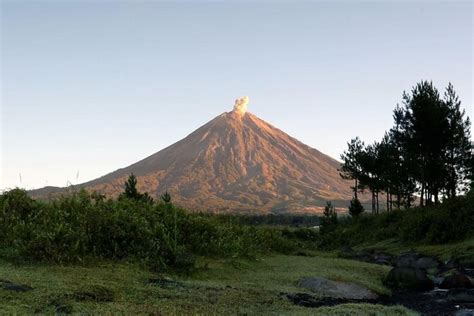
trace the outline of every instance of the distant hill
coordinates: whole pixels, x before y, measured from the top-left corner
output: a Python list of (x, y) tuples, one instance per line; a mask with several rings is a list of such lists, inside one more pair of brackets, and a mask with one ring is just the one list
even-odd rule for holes
[[(207, 211), (308, 212), (316, 212), (321, 210), (327, 200), (336, 201), (348, 201), (351, 197), (350, 183), (340, 178), (338, 171), (340, 163), (328, 156), (304, 144), (254, 115), (246, 111), (247, 98), (237, 99), (233, 111), (224, 113), (216, 117), (180, 141), (138, 162), (94, 180), (76, 186), (100, 192), (108, 196), (115, 197), (123, 190), (123, 184), (131, 172), (137, 176), (139, 190), (148, 192), (155, 198), (167, 190), (171, 195), (175, 203), (193, 210)], [(46, 187), (30, 192), (32, 196), (39, 197), (65, 192), (65, 188)]]

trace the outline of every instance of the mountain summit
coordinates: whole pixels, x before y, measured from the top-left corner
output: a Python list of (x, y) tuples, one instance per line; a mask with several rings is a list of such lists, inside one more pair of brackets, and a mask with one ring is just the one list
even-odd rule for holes
[[(175, 203), (194, 210), (211, 211), (299, 211), (308, 212), (321, 210), (326, 200), (349, 200), (351, 196), (350, 183), (341, 179), (338, 172), (339, 162), (299, 141), (247, 111), (248, 97), (243, 97), (236, 100), (233, 111), (224, 113), (216, 117), (180, 141), (136, 163), (92, 181), (79, 185), (90, 190), (95, 190), (109, 196), (117, 196), (123, 189), (123, 184), (131, 172), (137, 176), (139, 190), (147, 192), (156, 197), (167, 190), (171, 195)], [(44, 189), (36, 190), (32, 195), (43, 195), (49, 191)]]

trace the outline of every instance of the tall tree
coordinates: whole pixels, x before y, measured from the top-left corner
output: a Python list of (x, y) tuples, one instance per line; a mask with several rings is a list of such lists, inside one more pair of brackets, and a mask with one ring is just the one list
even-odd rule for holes
[(357, 137), (347, 143), (348, 148), (341, 156), (342, 164), (340, 170), (340, 176), (344, 179), (350, 180), (354, 180), (354, 185), (352, 189), (354, 193), (354, 198), (358, 200), (358, 192), (360, 189), (360, 185), (359, 181), (363, 171), (361, 164), (361, 160), (363, 153), (364, 147), (364, 143)]
[(468, 177), (469, 177), (470, 165), (472, 159), (470, 135), (470, 120), (465, 114), (465, 110), (461, 109), (461, 102), (454, 89), (453, 85), (450, 82), (446, 89), (443, 100), (448, 112), (447, 118), (448, 124), (448, 140), (446, 144), (445, 163), (447, 169), (446, 180), (446, 194), (447, 198), (452, 198), (456, 196), (458, 190), (466, 190)]
[(444, 168), (444, 150), (448, 136), (448, 132), (447, 110), (440, 98), (438, 90), (433, 86), (432, 82), (422, 81), (412, 88), (411, 94), (403, 93), (404, 116), (403, 127), (405, 134), (405, 142), (410, 169), (410, 172), (420, 185), (420, 205), (429, 204), (432, 202), (438, 203), (439, 199), (439, 195), (445, 181), (446, 173), (446, 168)]

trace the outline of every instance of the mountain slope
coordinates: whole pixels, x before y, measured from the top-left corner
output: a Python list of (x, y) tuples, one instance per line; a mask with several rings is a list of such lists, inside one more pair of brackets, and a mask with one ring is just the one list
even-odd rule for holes
[(234, 111), (221, 114), (180, 141), (132, 165), (81, 185), (90, 190), (96, 190), (110, 196), (117, 196), (123, 189), (123, 183), (131, 172), (137, 176), (139, 190), (148, 192), (154, 196), (158, 196), (166, 190), (170, 193), (177, 204), (196, 210), (221, 211), (225, 210), (242, 211), (313, 211), (319, 209), (326, 200), (349, 200), (351, 196), (350, 184), (340, 178), (338, 171), (339, 165), (337, 161), (302, 143), (241, 108), (236, 104)]

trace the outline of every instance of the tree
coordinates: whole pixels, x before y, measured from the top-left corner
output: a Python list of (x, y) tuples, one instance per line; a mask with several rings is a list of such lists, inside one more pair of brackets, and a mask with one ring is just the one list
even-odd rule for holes
[(419, 197), (420, 206), (439, 203), (441, 198), (454, 198), (458, 192), (467, 191), (470, 182), (474, 182), (474, 165), (473, 148), (470, 138), (470, 121), (461, 108), (461, 103), (451, 84), (449, 84), (442, 99), (432, 82), (422, 81), (415, 85), (409, 93), (403, 92), (402, 105), (397, 105), (393, 113), (394, 125), (384, 136), (382, 140), (367, 146), (358, 138), (352, 139), (346, 151), (341, 155), (342, 163), (340, 174), (342, 178), (355, 180), (354, 191), (354, 198), (357, 199), (357, 192), (369, 189), (372, 196), (372, 213), (379, 213), (379, 194), (386, 193), (386, 209), (391, 210), (393, 206), (393, 196), (396, 196), (396, 207), (411, 207), (416, 193)]
[(348, 207), (349, 214), (354, 218), (358, 218), (357, 217), (364, 212), (364, 208), (359, 200), (360, 199), (354, 198), (350, 201), (349, 209)]
[(333, 231), (336, 227), (338, 223), (337, 216), (337, 214), (334, 207), (331, 202), (328, 201), (326, 205), (323, 213), (323, 217), (321, 219), (320, 232), (323, 234)]
[(440, 98), (438, 90), (433, 86), (432, 82), (423, 81), (413, 87), (410, 94), (404, 92), (403, 97), (403, 126), (407, 160), (409, 162), (410, 172), (419, 185), (420, 199), (420, 205), (435, 203), (439, 203), (439, 195), (443, 187), (446, 176), (446, 170), (444, 162), (444, 151), (448, 137), (448, 122), (447, 118), (448, 112), (446, 107)]
[(341, 155), (341, 159), (343, 162), (339, 170), (341, 178), (348, 180), (354, 180), (354, 185), (352, 189), (354, 193), (354, 198), (358, 198), (357, 194), (360, 189), (360, 185), (359, 181), (363, 171), (361, 164), (361, 159), (363, 154), (364, 144), (357, 136), (348, 143), (348, 149)]
[[(412, 167), (410, 164), (411, 161), (407, 149), (407, 136), (408, 134), (405, 114), (404, 109), (397, 105), (393, 113), (394, 125), (388, 133), (390, 146), (392, 147), (393, 163), (390, 167), (389, 175), (390, 179), (390, 194), (396, 196), (396, 203), (397, 209), (400, 209), (402, 205), (409, 209), (413, 200), (413, 194), (416, 190), (416, 182), (410, 171)], [(391, 207), (393, 207), (393, 203), (392, 201)]]
[(172, 203), (171, 202), (171, 196), (166, 190), (165, 193), (160, 196), (162, 197), (160, 197), (162, 201), (166, 204)]
[(138, 200), (140, 197), (140, 195), (136, 187), (137, 183), (137, 181), (136, 177), (132, 172), (129, 176), (129, 177), (125, 183), (124, 184), (124, 189), (123, 196), (127, 198), (132, 199)]
[(470, 164), (472, 159), (470, 135), (470, 122), (469, 118), (465, 117), (465, 110), (461, 110), (461, 102), (450, 82), (446, 89), (443, 100), (448, 112), (447, 118), (448, 122), (448, 141), (446, 145), (445, 164), (447, 169), (446, 184), (446, 194), (447, 198), (455, 198), (458, 189), (464, 191), (467, 189), (469, 173), (470, 173)]
[(132, 172), (129, 176), (129, 177), (125, 183), (124, 184), (124, 192), (120, 194), (119, 199), (125, 199), (123, 198), (149, 203), (153, 203), (153, 198), (147, 193), (146, 192), (142, 194), (137, 189), (137, 179), (136, 177)]
[(371, 193), (372, 199), (372, 213), (379, 213), (379, 194), (383, 189), (383, 185), (382, 174), (383, 164), (380, 157), (380, 143), (376, 142), (374, 144), (366, 146), (362, 152), (360, 156), (360, 163), (362, 171), (360, 177), (359, 186), (362, 190), (367, 187)]

